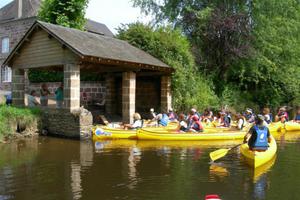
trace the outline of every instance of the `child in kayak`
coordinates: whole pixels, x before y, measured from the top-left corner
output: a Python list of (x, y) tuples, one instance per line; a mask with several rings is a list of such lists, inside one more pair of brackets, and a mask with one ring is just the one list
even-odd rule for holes
[(168, 114), (169, 120), (172, 121), (177, 121), (177, 119), (176, 115), (173, 110), (174, 109), (170, 108)]
[(161, 126), (166, 127), (167, 126), (169, 122), (169, 118), (167, 114), (158, 114), (156, 117), (157, 122), (158, 126)]
[(275, 120), (276, 122), (281, 121), (283, 123), (287, 122), (289, 120), (288, 113), (287, 113), (285, 108), (283, 107), (282, 106), (279, 110), (278, 114), (276, 115)]
[(186, 120), (186, 118), (184, 114), (180, 114), (179, 116), (179, 120), (178, 131), (181, 132), (187, 132), (188, 130), (188, 126)]
[(295, 122), (300, 123), (300, 108), (299, 106), (296, 114), (296, 115), (294, 119)]
[(192, 117), (192, 122), (189, 128), (189, 131), (194, 132), (203, 132), (203, 126), (200, 121), (199, 118), (200, 117), (197, 117), (196, 115)]
[(132, 124), (126, 124), (124, 125), (124, 129), (126, 130), (130, 129), (131, 130), (135, 130), (141, 128), (142, 128), (143, 124), (143, 122), (139, 113), (134, 113), (133, 116), (134, 123)]
[(269, 146), (268, 143), (270, 143), (271, 138), (269, 129), (264, 124), (264, 118), (262, 115), (258, 115), (255, 125), (253, 126), (245, 136), (244, 139), (244, 143), (248, 143), (249, 147), (250, 150), (255, 151), (265, 151), (267, 150)]

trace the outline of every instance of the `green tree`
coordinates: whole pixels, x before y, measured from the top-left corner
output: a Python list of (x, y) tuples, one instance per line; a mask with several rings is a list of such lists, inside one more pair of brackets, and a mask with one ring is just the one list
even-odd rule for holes
[(181, 27), (184, 33), (189, 39), (193, 47), (193, 51), (200, 69), (202, 73), (207, 74), (213, 77), (216, 92), (223, 102), (236, 103), (236, 99), (243, 98), (243, 101), (249, 104), (253, 102), (261, 106), (265, 105), (274, 106), (290, 103), (299, 104), (300, 77), (300, 44), (300, 2), (296, 0), (244, 0), (240, 1), (234, 0), (223, 1), (215, 0), (167, 0), (163, 1), (155, 0), (134, 0), (134, 5), (141, 8), (144, 13), (149, 14), (153, 14), (158, 22), (169, 22), (175, 27)]
[(83, 30), (86, 22), (85, 16), (85, 12), (88, 4), (88, 0), (44, 0), (42, 3), (41, 9), (40, 10), (38, 16), (40, 20), (54, 24), (58, 24), (67, 27)]
[(121, 39), (126, 40), (131, 44), (145, 51), (161, 60), (176, 70), (172, 77), (173, 97), (174, 108), (183, 111), (195, 106), (199, 109), (202, 109), (209, 106), (218, 106), (218, 99), (212, 89), (212, 84), (201, 75), (195, 66), (194, 58), (191, 52), (190, 44), (186, 37), (183, 36), (179, 30), (173, 30), (169, 27), (162, 27), (155, 29), (148, 25), (144, 25), (140, 23), (136, 23), (134, 24), (130, 24), (119, 28), (118, 33), (119, 31), (118, 37)]

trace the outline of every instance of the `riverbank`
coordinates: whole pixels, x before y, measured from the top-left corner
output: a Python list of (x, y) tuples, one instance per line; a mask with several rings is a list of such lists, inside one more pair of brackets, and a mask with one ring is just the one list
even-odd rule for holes
[(38, 130), (39, 124), (41, 117), (41, 111), (38, 109), (19, 108), (10, 106), (2, 105), (0, 105), (0, 141), (5, 141), (22, 137), (29, 137), (33, 136), (38, 135)]

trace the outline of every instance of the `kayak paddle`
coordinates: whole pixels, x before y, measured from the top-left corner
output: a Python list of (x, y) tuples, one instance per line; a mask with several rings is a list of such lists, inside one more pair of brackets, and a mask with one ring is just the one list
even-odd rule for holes
[(244, 143), (240, 144), (239, 144), (231, 148), (223, 149), (219, 149), (210, 153), (210, 157), (212, 161), (215, 161), (225, 156), (225, 154), (226, 156), (228, 152), (242, 145)]

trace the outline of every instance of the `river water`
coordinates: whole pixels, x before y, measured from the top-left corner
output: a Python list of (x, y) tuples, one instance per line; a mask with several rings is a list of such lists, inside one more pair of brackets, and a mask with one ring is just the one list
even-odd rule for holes
[(237, 143), (211, 143), (189, 142), (148, 142), (123, 140), (98, 142), (69, 140), (46, 137), (17, 141), (10, 144), (0, 144), (0, 200), (18, 199), (23, 200), (36, 200), (92, 199), (111, 200), (116, 199), (143, 200), (202, 200), (206, 194), (218, 194), (223, 200), (262, 199), (278, 200), (289, 199), (299, 199), (300, 179), (300, 133), (288, 133), (277, 136), (278, 150), (277, 157), (261, 169), (254, 171), (241, 161), (239, 151), (235, 150), (216, 163), (210, 164), (208, 153), (220, 147), (235, 145)]

